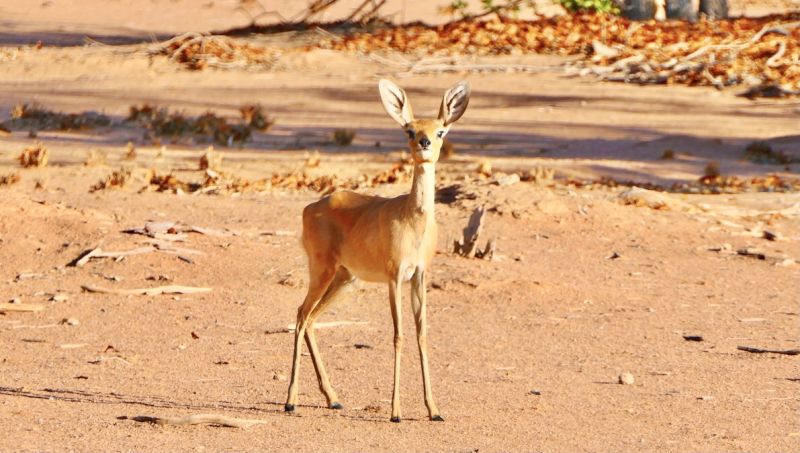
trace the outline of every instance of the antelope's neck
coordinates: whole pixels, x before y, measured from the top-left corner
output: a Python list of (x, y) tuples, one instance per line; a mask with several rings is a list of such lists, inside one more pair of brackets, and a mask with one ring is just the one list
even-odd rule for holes
[(433, 216), (434, 212), (435, 182), (435, 172), (434, 163), (429, 162), (415, 164), (411, 191), (408, 198), (409, 206), (414, 213), (421, 214), (425, 214)]

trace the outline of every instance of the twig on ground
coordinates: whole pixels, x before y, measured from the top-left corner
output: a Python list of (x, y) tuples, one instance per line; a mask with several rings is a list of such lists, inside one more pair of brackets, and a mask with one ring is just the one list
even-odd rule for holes
[(248, 428), (254, 425), (267, 423), (263, 420), (230, 418), (226, 416), (214, 414), (197, 414), (181, 417), (170, 417), (138, 416), (131, 419), (138, 422), (146, 422), (161, 425), (181, 426), (194, 425), (217, 425), (238, 428)]
[(743, 351), (753, 353), (768, 353), (788, 355), (800, 355), (800, 350), (796, 349), (784, 350), (764, 349), (760, 348), (745, 346), (737, 346), (737, 349)]
[[(332, 321), (330, 322), (317, 322), (313, 324), (314, 329), (326, 328), (330, 328), (343, 326), (356, 325), (365, 325), (370, 323), (366, 321)], [(296, 328), (296, 324), (291, 324), (286, 327), (287, 332), (294, 332)]]
[(192, 294), (210, 292), (213, 288), (203, 287), (193, 287), (176, 285), (172, 285), (148, 288), (128, 289), (111, 289), (88, 285), (81, 285), (82, 289), (88, 292), (109, 294), (122, 295), (145, 295), (150, 296), (166, 294)]
[(41, 311), (45, 308), (41, 305), (37, 304), (17, 304), (5, 303), (0, 305), (0, 313), (11, 312), (36, 312)]
[(148, 246), (146, 247), (141, 247), (127, 251), (111, 252), (105, 252), (99, 247), (93, 249), (85, 253), (72, 263), (70, 264), (76, 267), (82, 267), (86, 264), (93, 258), (120, 258), (133, 255), (148, 253), (156, 251), (156, 247)]

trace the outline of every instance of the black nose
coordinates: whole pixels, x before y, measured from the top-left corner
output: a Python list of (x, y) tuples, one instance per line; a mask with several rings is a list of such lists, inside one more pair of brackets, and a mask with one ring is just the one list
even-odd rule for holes
[(419, 140), (419, 144), (424, 148), (428, 147), (431, 143), (429, 139), (427, 137), (423, 137), (423, 138)]

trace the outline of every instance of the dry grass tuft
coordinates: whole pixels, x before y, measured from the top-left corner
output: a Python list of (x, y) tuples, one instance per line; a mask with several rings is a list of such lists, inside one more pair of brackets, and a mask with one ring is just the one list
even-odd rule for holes
[(321, 162), (320, 153), (316, 150), (311, 153), (306, 153), (304, 165), (307, 168), (315, 168), (319, 167)]
[(545, 184), (553, 181), (555, 176), (555, 169), (545, 167), (538, 166), (531, 169), (528, 172), (521, 175), (520, 178), (521, 181), (530, 182), (537, 184)]
[(490, 161), (486, 160), (481, 160), (478, 164), (475, 170), (481, 178), (487, 178), (491, 177), (493, 172), (492, 169), (492, 165)]
[(18, 158), (21, 165), (26, 168), (34, 167), (39, 168), (44, 167), (47, 165), (49, 157), (49, 152), (45, 146), (41, 143), (38, 142), (33, 145), (25, 148)]
[(92, 149), (88, 151), (87, 156), (84, 162), (84, 166), (103, 166), (107, 164), (107, 153), (97, 149)]
[(204, 170), (208, 169), (217, 170), (221, 169), (222, 165), (222, 156), (218, 153), (214, 151), (213, 147), (208, 147), (206, 151), (200, 159), (199, 164), (199, 169)]
[(126, 146), (126, 152), (123, 157), (124, 161), (125, 160), (131, 161), (136, 160), (137, 156), (136, 149), (133, 143), (132, 142), (128, 142)]
[(264, 113), (262, 105), (257, 104), (249, 104), (241, 107), (240, 112), (243, 120), (246, 124), (255, 129), (264, 132), (268, 131), (274, 124), (275, 120)]
[(94, 192), (114, 188), (122, 188), (129, 182), (132, 177), (132, 173), (130, 169), (121, 168), (116, 170), (106, 177), (90, 188), (90, 192)]
[(0, 186), (9, 186), (17, 183), (21, 180), (21, 176), (18, 172), (14, 172), (4, 176), (0, 176)]

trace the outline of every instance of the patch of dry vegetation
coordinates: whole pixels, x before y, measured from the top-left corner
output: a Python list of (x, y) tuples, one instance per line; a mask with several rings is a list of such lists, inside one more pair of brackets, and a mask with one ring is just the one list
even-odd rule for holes
[(566, 15), (529, 21), (498, 17), (484, 21), (465, 19), (438, 26), (420, 24), (389, 27), (369, 33), (356, 33), (323, 41), (320, 47), (366, 53), (390, 50), (419, 55), (516, 55), (529, 53), (583, 56), (582, 71), (610, 80), (627, 82), (722, 86), (745, 84), (781, 88), (777, 90), (754, 90), (752, 96), (800, 94), (800, 67), (797, 63), (797, 56), (800, 51), (800, 12), (754, 18), (739, 18), (721, 21), (656, 21), (638, 22), (611, 15), (589, 14)]
[(207, 142), (211, 141), (220, 145), (227, 146), (240, 145), (250, 140), (254, 130), (267, 131), (275, 121), (265, 114), (262, 107), (250, 105), (241, 109), (243, 121), (240, 123), (230, 124), (227, 119), (210, 112), (194, 117), (187, 116), (179, 112), (171, 112), (167, 109), (148, 104), (131, 106), (127, 120), (144, 128), (152, 135), (176, 141), (180, 139), (189, 137), (193, 139)]
[(44, 130), (67, 131), (79, 131), (111, 126), (112, 122), (110, 117), (96, 112), (67, 113), (56, 112), (46, 109), (42, 106), (35, 103), (19, 103), (12, 110), (10, 119), (2, 123), (2, 127), (7, 130), (29, 130), (33, 131)]
[(660, 185), (646, 182), (618, 180), (613, 178), (607, 177), (589, 181), (585, 180), (567, 179), (564, 184), (581, 188), (592, 189), (598, 187), (616, 188), (629, 187), (637, 187), (654, 191), (675, 193), (698, 194), (728, 194), (750, 192), (795, 192), (800, 191), (800, 178), (789, 178), (774, 174), (761, 177), (746, 178), (735, 176), (725, 176), (712, 171), (693, 182), (686, 182), (676, 183), (669, 186)]

